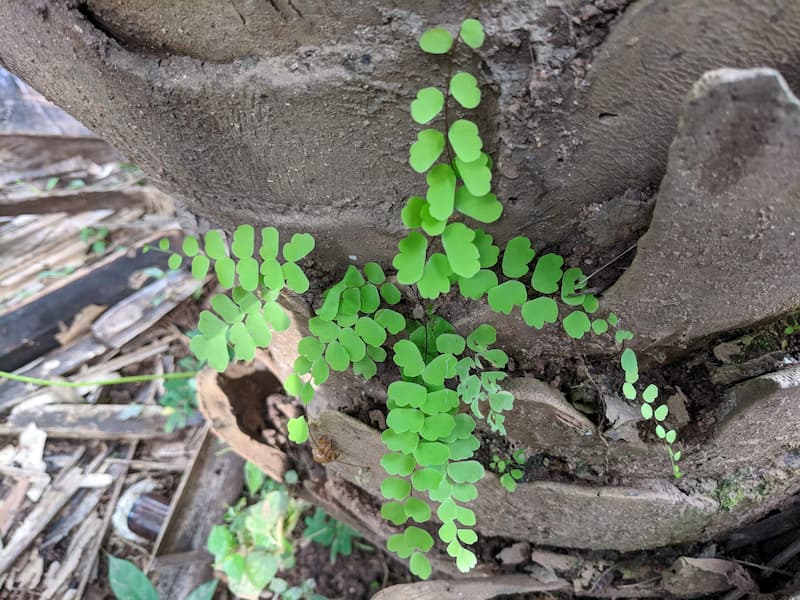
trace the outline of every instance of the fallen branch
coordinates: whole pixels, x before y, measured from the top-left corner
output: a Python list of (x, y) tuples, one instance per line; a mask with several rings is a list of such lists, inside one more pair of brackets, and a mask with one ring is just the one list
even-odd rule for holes
[(19, 434), (29, 423), (34, 423), (50, 437), (64, 439), (92, 439), (131, 440), (173, 437), (178, 434), (165, 432), (166, 417), (161, 406), (142, 406), (141, 412), (135, 417), (125, 418), (130, 405), (53, 404), (18, 412), (9, 416), (6, 424), (0, 425), (0, 435)]

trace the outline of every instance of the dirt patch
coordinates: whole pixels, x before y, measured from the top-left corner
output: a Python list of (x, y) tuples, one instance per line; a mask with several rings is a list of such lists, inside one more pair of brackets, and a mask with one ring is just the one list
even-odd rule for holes
[(387, 556), (382, 550), (373, 548), (361, 540), (354, 545), (353, 553), (348, 556), (338, 556), (333, 564), (330, 560), (330, 549), (319, 544), (306, 541), (301, 544), (295, 555), (296, 567), (281, 575), (294, 585), (298, 585), (305, 579), (312, 578), (317, 582), (316, 591), (330, 599), (367, 600), (379, 590), (388, 585), (412, 581), (412, 577), (405, 566)]
[(255, 370), (246, 377), (229, 377), (221, 373), (217, 379), (218, 384), (225, 394), (231, 401), (231, 408), (240, 429), (249, 436), (255, 440), (263, 442), (262, 432), (267, 426), (267, 395), (282, 392), (282, 386), (278, 379), (270, 370)]

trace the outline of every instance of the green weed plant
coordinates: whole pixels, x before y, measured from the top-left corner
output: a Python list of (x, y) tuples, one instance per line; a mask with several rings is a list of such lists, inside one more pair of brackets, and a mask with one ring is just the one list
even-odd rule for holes
[[(565, 268), (564, 258), (554, 253), (538, 254), (531, 239), (518, 235), (500, 246), (484, 227), (500, 220), (504, 208), (492, 190), (492, 164), (476, 123), (463, 115), (481, 106), (481, 85), (475, 76), (459, 69), (443, 83), (420, 89), (410, 106), (411, 119), (422, 126), (409, 150), (409, 166), (426, 179), (425, 193), (407, 198), (400, 217), (408, 232), (399, 242), (391, 277), (378, 262), (348, 267), (341, 279), (325, 291), (321, 304), (308, 324), (310, 335), (300, 340), (293, 373), (285, 380), (285, 390), (307, 405), (332, 373), (349, 369), (366, 380), (376, 376), (379, 364), (392, 361), (400, 376), (388, 386), (386, 429), (380, 436), (387, 450), (380, 462), (386, 473), (381, 485), (383, 517), (400, 529), (388, 538), (387, 548), (409, 562), (411, 572), (425, 580), (433, 571), (426, 555), (436, 542), (424, 525), (436, 518), (441, 523), (435, 533), (463, 573), (475, 566), (476, 516), (469, 504), (477, 497), (486, 469), (474, 456), (481, 443), (475, 433), (476, 419), (483, 419), (492, 431), (504, 435), (506, 415), (514, 406), (514, 395), (502, 388), (509, 357), (495, 346), (497, 329), (486, 323), (463, 335), (429, 307), (423, 320), (408, 318), (399, 306), (405, 294), (431, 302), (453, 292), (473, 301), (486, 301), (493, 311), (505, 315), (519, 313), (526, 325), (538, 329), (558, 323), (570, 339), (607, 335), (622, 347), (634, 334), (621, 328), (617, 315), (601, 313), (598, 298), (586, 290), (587, 278), (579, 268)], [(277, 229), (262, 228), (257, 249), (254, 227), (242, 224), (235, 230), (230, 247), (219, 232), (209, 231), (202, 242), (190, 236), (168, 261), (175, 270), (187, 259), (194, 276), (202, 280), (212, 267), (225, 292), (211, 298), (211, 310), (203, 311), (191, 347), (196, 356), (221, 372), (233, 360), (252, 360), (256, 348), (269, 346), (273, 333), (288, 329), (291, 321), (277, 300), (284, 288), (302, 295), (310, 286), (299, 262), (314, 249), (314, 239), (309, 234), (296, 234), (280, 248)], [(628, 400), (641, 400), (641, 416), (654, 424), (656, 436), (665, 443), (676, 477), (681, 477), (675, 431), (665, 426), (668, 411), (655, 384), (641, 384), (635, 351), (626, 347), (619, 360), (626, 377), (621, 392)], [(451, 68), (458, 51), (479, 49), (486, 38), (480, 22), (466, 18), (455, 35), (441, 26), (424, 32), (418, 43), (425, 53), (444, 56)], [(492, 464), (503, 487), (512, 492), (523, 477), (522, 461), (497, 459)], [(309, 439), (309, 424), (303, 416), (288, 421), (289, 438), (299, 444)], [(226, 565), (224, 552), (236, 546), (232, 539), (216, 549), (218, 564)], [(245, 559), (238, 559), (237, 574), (246, 571)], [(169, 250), (169, 241), (163, 240), (161, 250)]]
[(269, 590), (275, 600), (326, 600), (314, 592), (315, 583), (312, 578), (297, 586), (290, 586), (287, 581), (276, 574), (280, 571), (293, 568), (295, 561), (292, 533), (308, 504), (292, 498), (284, 486), (270, 479), (253, 464), (248, 462), (245, 466), (245, 480), (247, 495), (240, 498), (235, 505), (228, 508), (224, 518), (224, 524), (214, 526), (208, 536), (207, 547), (214, 557), (214, 566), (226, 574), (228, 587), (236, 596), (257, 597), (263, 590)]

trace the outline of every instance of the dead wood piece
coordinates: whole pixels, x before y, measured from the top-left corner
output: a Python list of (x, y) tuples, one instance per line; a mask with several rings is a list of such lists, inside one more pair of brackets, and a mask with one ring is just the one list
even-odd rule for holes
[(63, 219), (63, 215), (54, 215), (40, 216), (28, 215), (14, 218), (0, 226), (0, 242), (4, 250), (12, 250), (16, 251), (15, 244), (20, 241), (25, 239), (34, 232), (42, 228), (50, 228)]
[(66, 346), (91, 330), (91, 325), (108, 307), (104, 305), (89, 304), (82, 308), (75, 316), (71, 323), (68, 327), (59, 321), (59, 332), (54, 336), (61, 346)]
[(714, 366), (710, 367), (711, 373), (711, 381), (716, 385), (729, 385), (776, 370), (783, 364), (783, 360), (786, 355), (785, 351), (772, 351), (742, 363), (726, 364), (718, 367)]
[[(21, 299), (14, 299), (14, 305), (27, 304), (37, 301), (49, 293), (82, 277), (96, 267), (98, 263), (89, 253), (89, 243), (80, 239), (79, 232), (71, 232), (70, 235), (50, 236), (41, 246), (26, 254), (20, 253), (20, 260), (15, 264), (7, 263), (5, 271), (0, 276), (0, 293), (9, 296), (25, 291), (30, 292)], [(128, 231), (141, 217), (141, 210), (122, 210), (115, 214), (116, 219), (113, 223), (110, 218), (96, 219), (94, 226), (102, 226), (110, 231), (115, 244), (119, 246), (134, 246), (141, 235), (135, 231)], [(74, 268), (72, 272), (58, 276), (54, 273), (46, 277), (44, 272), (69, 266)], [(115, 253), (108, 253), (100, 261), (113, 258)]]
[(123, 463), (128, 465), (130, 469), (145, 471), (149, 470), (158, 471), (178, 472), (183, 473), (188, 468), (188, 461), (165, 462), (146, 460), (128, 460), (116, 458), (111, 458), (106, 461), (112, 464)]
[[(168, 273), (166, 277), (156, 281), (137, 291), (121, 301), (110, 309), (93, 324), (92, 329), (93, 335), (110, 347), (120, 347), (148, 329), (181, 302), (190, 296), (197, 288), (199, 284), (190, 274), (178, 271)], [(160, 265), (163, 269), (167, 265)]]
[(18, 433), (31, 423), (35, 423), (51, 437), (66, 439), (100, 439), (127, 440), (175, 437), (177, 433), (166, 433), (164, 428), (166, 423), (166, 418), (160, 406), (144, 406), (138, 416), (123, 420), (124, 413), (129, 409), (127, 405), (55, 404), (40, 407), (11, 415), (6, 424), (0, 426), (0, 434)]
[[(0, 240), (0, 282), (3, 292), (7, 293), (22, 286), (29, 285), (41, 271), (64, 265), (63, 261), (68, 261), (77, 255), (81, 260), (75, 262), (81, 265), (87, 262), (87, 245), (80, 240), (80, 231), (87, 227), (95, 227), (111, 214), (111, 211), (96, 211), (89, 213), (81, 213), (69, 219), (62, 218), (44, 231), (38, 229), (19, 239), (11, 240)], [(68, 285), (105, 261), (113, 259), (113, 254), (102, 260), (51, 281), (39, 291), (24, 299), (23, 306), (35, 303), (54, 291)], [(67, 318), (72, 315), (61, 313), (62, 318)], [(57, 311), (53, 316), (58, 316)]]
[(87, 380), (96, 378), (97, 373), (113, 371), (117, 371), (131, 365), (140, 363), (150, 358), (168, 353), (170, 343), (176, 338), (170, 335), (163, 338), (156, 342), (151, 343), (129, 352), (123, 350), (121, 355), (109, 360), (103, 360), (100, 364), (93, 366), (81, 371), (79, 379)]
[(18, 510), (25, 498), (30, 482), (28, 478), (20, 478), (13, 486), (0, 505), (0, 538), (5, 537), (14, 521)]
[[(105, 305), (115, 304), (126, 298), (133, 292), (128, 283), (129, 276), (136, 271), (155, 266), (166, 269), (166, 255), (162, 253), (140, 253), (141, 243), (129, 252), (110, 256), (91, 268), (88, 272), (74, 279), (69, 279), (60, 287), (0, 317), (0, 369), (11, 372), (59, 345), (54, 336), (58, 331), (58, 322), (71, 320), (86, 305), (89, 298), (96, 304)], [(154, 315), (162, 316), (175, 305), (166, 301), (158, 306), (142, 307), (132, 317), (129, 310), (124, 324), (113, 328), (122, 336), (125, 330), (131, 329), (135, 331), (128, 339), (147, 328), (151, 322), (148, 318)], [(190, 276), (176, 274), (160, 281), (164, 288)], [(119, 307), (113, 307), (104, 317), (116, 309), (111, 319), (122, 319), (122, 312)], [(168, 297), (174, 298), (173, 292), (171, 285)], [(106, 318), (105, 322), (109, 327), (113, 321)], [(112, 348), (123, 344), (110, 342)], [(186, 286), (175, 285), (177, 291)], [(98, 339), (108, 341), (102, 334)], [(184, 292), (186, 298), (191, 291)]]
[[(6, 590), (16, 592), (32, 592), (39, 584), (44, 573), (44, 560), (34, 548), (24, 559), (19, 560), (14, 570), (13, 579), (13, 585), (6, 586)], [(13, 587), (13, 590), (9, 589)]]
[(85, 552), (93, 543), (101, 530), (103, 522), (94, 510), (84, 521), (70, 541), (65, 557), (65, 561), (57, 572), (53, 574), (47, 586), (40, 596), (41, 600), (48, 600), (56, 596), (56, 594), (71, 577), (78, 568), (79, 564), (87, 558)]
[[(94, 570), (98, 553), (110, 523), (118, 500), (122, 490), (127, 472), (127, 465), (123, 464), (111, 465), (108, 470), (114, 475), (115, 480), (110, 499), (106, 507), (102, 523), (84, 557), (86, 564), (74, 597), (83, 598), (84, 591)], [(128, 447), (125, 456), (127, 460), (132, 460), (139, 442), (134, 440)]]
[(785, 508), (779, 513), (761, 520), (750, 526), (739, 530), (730, 535), (725, 544), (725, 549), (729, 552), (736, 549), (757, 543), (777, 536), (796, 528), (800, 520), (800, 502)]
[[(235, 453), (217, 454), (217, 442), (208, 425), (204, 429), (203, 437), (197, 445), (190, 467), (186, 471), (173, 498), (165, 523), (154, 545), (148, 570), (155, 570), (159, 573), (157, 586), (161, 598), (185, 598), (190, 591), (213, 576), (211, 567), (212, 557), (205, 551), (208, 535), (213, 524), (220, 521), (228, 505), (234, 504), (240, 493), (243, 483), (243, 459)], [(163, 556), (191, 555), (200, 554), (187, 563), (177, 565), (162, 561)]]
[(655, 598), (662, 599), (667, 595), (659, 583), (659, 578), (652, 578), (641, 583), (625, 584), (617, 586), (609, 585), (597, 590), (581, 590), (573, 592), (576, 597), (599, 598), (607, 598), (613, 600), (621, 598), (629, 598), (637, 600), (643, 598)]
[(50, 174), (50, 166), (80, 155), (88, 163), (101, 165), (113, 160), (122, 158), (107, 143), (100, 139), (57, 135), (37, 135), (21, 133), (2, 133), (0, 137), (0, 153), (8, 170), (0, 173), (0, 185), (5, 185), (20, 179), (24, 181), (45, 177)]
[[(106, 491), (103, 489), (90, 489), (82, 493), (76, 494), (68, 511), (53, 523), (53, 525), (47, 529), (43, 541), (39, 544), (40, 549), (45, 549), (59, 542), (67, 536), (72, 529), (84, 521), (92, 513)], [(73, 501), (78, 498), (78, 503)]]
[(100, 489), (106, 489), (113, 481), (113, 477), (107, 473), (89, 473), (84, 476), (81, 483), (81, 488)]
[[(162, 554), (155, 558), (151, 564), (151, 569), (160, 573), (162, 570), (174, 567), (183, 567), (197, 563), (203, 563), (208, 564), (214, 557), (206, 550), (195, 550), (197, 551), (181, 552), (170, 554)], [(161, 580), (161, 576), (159, 576), (159, 581)]]
[(32, 410), (39, 407), (51, 404), (79, 403), (84, 401), (82, 397), (75, 388), (55, 387), (43, 387), (28, 395), (18, 404), (12, 408), (12, 413), (16, 412)]
[[(31, 483), (43, 482), (45, 484), (50, 483), (50, 477), (46, 472), (29, 469), (0, 465), (0, 474), (13, 478), (30, 480)], [(37, 500), (40, 495), (31, 500)]]
[(767, 567), (772, 568), (778, 568), (784, 565), (800, 552), (800, 538), (797, 539), (768, 562)]
[[(13, 461), (19, 466), (18, 474), (31, 480), (31, 485), (27, 493), (27, 498), (34, 502), (38, 501), (49, 483), (50, 479), (46, 472), (46, 465), (44, 461), (44, 453), (47, 437), (46, 433), (37, 427), (35, 423), (31, 423), (20, 433), (18, 448)], [(7, 470), (11, 470), (11, 467), (2, 467)]]
[[(9, 180), (6, 173), (0, 174), (0, 198), (27, 196), (35, 188), (40, 192), (42, 187), (35, 182), (44, 180), (44, 186), (47, 187), (47, 179), (58, 176), (61, 180), (81, 179), (86, 180), (89, 176), (90, 171), (97, 168), (96, 164), (79, 156), (74, 156), (45, 165), (41, 168), (28, 170), (24, 173), (25, 177)], [(2, 185), (4, 180), (11, 185)]]
[[(105, 345), (97, 341), (91, 336), (87, 336), (69, 347), (56, 349), (42, 357), (32, 364), (17, 371), (17, 374), (33, 377), (44, 378), (49, 378), (71, 372), (81, 365), (99, 356), (108, 349)], [(2, 380), (0, 384), (0, 411), (9, 409), (21, 403), (28, 397), (33, 386), (21, 382)]]
[(67, 243), (79, 239), (81, 229), (96, 225), (114, 212), (109, 210), (98, 210), (75, 215), (68, 219), (61, 215), (48, 216), (26, 222), (20, 227), (9, 230), (0, 239), (0, 281), (5, 285), (15, 281), (20, 281), (19, 271), (25, 272), (29, 263), (34, 262)]
[(147, 190), (138, 187), (119, 190), (87, 190), (66, 194), (52, 194), (41, 196), (31, 196), (20, 198), (10, 198), (0, 199), (0, 215), (7, 216), (15, 216), (25, 214), (67, 213), (76, 213), (100, 209), (115, 209), (126, 208), (137, 205), (147, 205), (150, 201), (150, 194)]
[[(0, 277), (0, 294), (9, 298), (7, 308), (15, 308), (18, 304), (30, 302), (41, 290), (58, 287), (67, 274), (57, 277), (45, 277), (44, 271), (57, 269), (63, 267), (70, 267), (76, 270), (82, 268), (87, 261), (86, 243), (79, 239), (70, 237), (54, 243), (55, 239), (34, 254), (27, 255), (24, 262), (19, 263), (13, 271), (6, 270)], [(26, 293), (23, 298), (13, 298), (24, 290)]]
[[(57, 484), (66, 473), (70, 469), (77, 464), (84, 454), (86, 450), (86, 446), (82, 445), (74, 449), (70, 454), (65, 457), (65, 461), (61, 464), (59, 472), (54, 479), (54, 483)], [(96, 457), (85, 471), (89, 473), (92, 472), (96, 469), (95, 463)], [(104, 453), (104, 448), (97, 454), (99, 456)]]
[(409, 584), (396, 585), (383, 589), (374, 596), (372, 600), (463, 600), (468, 598), (472, 600), (488, 600), (502, 595), (567, 590), (570, 586), (568, 582), (562, 579), (544, 583), (532, 577), (523, 575), (511, 575), (505, 576), (456, 580), (432, 580)]
[(44, 494), (37, 505), (24, 521), (14, 532), (6, 547), (0, 553), (0, 574), (5, 573), (32, 542), (77, 491), (83, 478), (83, 472), (78, 468), (74, 468), (66, 474), (58, 486), (51, 486)]

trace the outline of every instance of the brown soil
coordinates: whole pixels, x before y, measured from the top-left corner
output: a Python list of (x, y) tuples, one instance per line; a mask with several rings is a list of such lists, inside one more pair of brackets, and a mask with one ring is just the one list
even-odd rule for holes
[(337, 556), (335, 563), (331, 563), (329, 548), (313, 542), (307, 542), (296, 550), (296, 566), (289, 572), (281, 575), (291, 583), (296, 585), (309, 578), (313, 578), (317, 583), (316, 592), (331, 600), (367, 600), (379, 590), (389, 585), (410, 582), (412, 578), (406, 567), (389, 557), (382, 551), (360, 542), (363, 548), (356, 546), (354, 539), (354, 548), (351, 556)]

